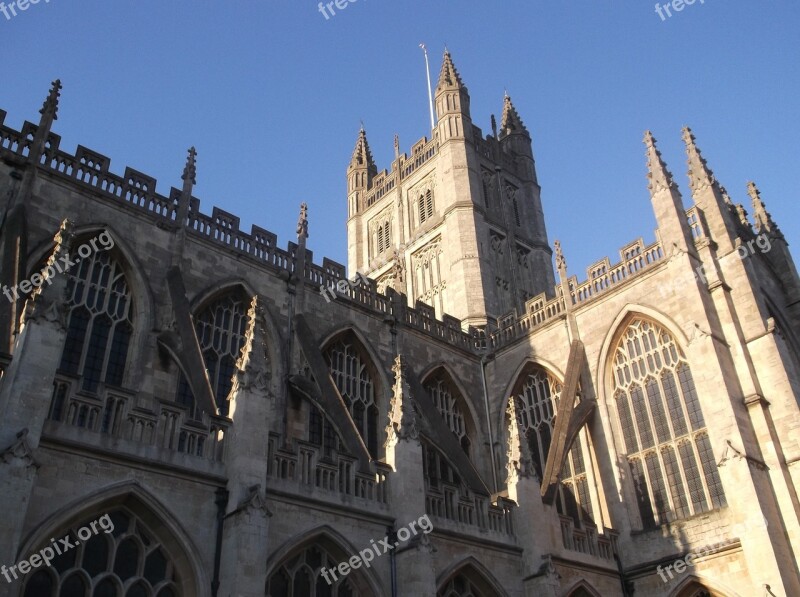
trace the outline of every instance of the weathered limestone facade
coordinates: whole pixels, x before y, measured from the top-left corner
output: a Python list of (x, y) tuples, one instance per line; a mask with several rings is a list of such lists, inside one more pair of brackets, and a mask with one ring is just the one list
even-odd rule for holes
[[(716, 180), (686, 128), (691, 203), (688, 209), (649, 132), (645, 137), (650, 196), (658, 227), (655, 243), (634, 242), (622, 247), (619, 264), (604, 259), (591, 266), (585, 283), (569, 275), (561, 246), (548, 243), (529, 134), (507, 97), (499, 129), (486, 137), (471, 121), (467, 89), (446, 53), (436, 91), (437, 124), (433, 132), (379, 174), (362, 130), (347, 172), (349, 267), (372, 278), (371, 284), (346, 284), (344, 266), (325, 259), (317, 266), (307, 243), (314, 216), (302, 205), (296, 242), (281, 250), (274, 235), (256, 226), (244, 233), (236, 216), (216, 208), (206, 216), (193, 192), (196, 155), (190, 150), (180, 187), (159, 195), (154, 178), (128, 168), (121, 177), (112, 173), (109, 158), (81, 146), (70, 155), (53, 131), (61, 83), (55, 83), (36, 124), (11, 129), (0, 110), (0, 283), (11, 298), (0, 298), (0, 561), (1, 595), (285, 596), (703, 596), (800, 595), (800, 502), (800, 280), (783, 236), (751, 183), (754, 226)], [(8, 569), (67, 535), (80, 544), (45, 567)], [(108, 513), (115, 531), (87, 536), (86, 527)], [(378, 551), (367, 567), (353, 556)]]

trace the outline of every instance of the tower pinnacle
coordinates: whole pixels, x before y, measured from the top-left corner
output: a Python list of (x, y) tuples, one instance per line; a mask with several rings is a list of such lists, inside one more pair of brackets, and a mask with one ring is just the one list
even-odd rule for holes
[(714, 185), (717, 182), (711, 169), (707, 166), (707, 162), (702, 156), (700, 151), (696, 144), (696, 138), (689, 127), (683, 127), (682, 132), (683, 140), (686, 146), (686, 150), (688, 158), (687, 163), (689, 167), (688, 174), (690, 184), (693, 194), (701, 190), (706, 187)]
[(369, 147), (365, 130), (362, 123), (350, 163), (350, 168), (357, 168), (366, 167), (377, 172), (377, 168), (375, 164)]
[(651, 196), (662, 190), (677, 189), (672, 175), (667, 168), (656, 145), (656, 140), (649, 130), (645, 132), (644, 141), (647, 149), (646, 153), (648, 173), (647, 177), (649, 181), (648, 188), (651, 192)]
[(40, 112), (42, 119), (49, 118), (51, 123), (57, 119), (57, 113), (60, 94), (62, 87), (60, 79), (56, 79), (52, 84), (50, 91), (46, 99)]
[(466, 88), (452, 60), (450, 52), (446, 50), (444, 54), (443, 61), (436, 89), (437, 93), (445, 88)]
[(751, 198), (754, 211), (755, 228), (758, 233), (769, 232), (778, 235), (782, 234), (777, 225), (772, 218), (771, 214), (766, 209), (766, 207), (760, 196), (760, 192), (753, 181), (748, 183), (748, 193)]
[(504, 103), (501, 122), (501, 135), (504, 136), (515, 133), (528, 135), (528, 132), (512, 102), (510, 96), (506, 93), (504, 97)]

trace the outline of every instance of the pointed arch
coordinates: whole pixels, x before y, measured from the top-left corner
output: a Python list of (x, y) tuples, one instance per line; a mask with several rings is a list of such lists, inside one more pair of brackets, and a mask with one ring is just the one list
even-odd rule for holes
[[(67, 335), (59, 368), (64, 371), (81, 377), (80, 389), (93, 394), (99, 393), (103, 384), (114, 386), (130, 386), (133, 380), (140, 378), (143, 365), (142, 351), (148, 330), (152, 329), (154, 308), (153, 297), (136, 254), (110, 226), (95, 224), (75, 228), (69, 259), (73, 264), (68, 271), (55, 274), (67, 276)], [(45, 260), (53, 250), (54, 245), (50, 241), (39, 246), (31, 256), (36, 258), (34, 269), (41, 270)]]
[[(541, 481), (545, 470), (555, 427), (555, 420), (562, 391), (563, 377), (559, 378), (552, 371), (535, 360), (529, 359), (524, 362), (510, 388), (507, 396), (516, 400), (518, 421), (526, 436), (535, 472)], [(588, 438), (588, 431), (584, 428), (578, 434), (570, 446), (563, 446), (566, 452), (563, 466), (559, 473), (559, 482), (555, 499), (557, 512), (561, 515), (572, 519), (575, 527), (580, 528), (587, 524), (593, 525), (595, 514), (600, 503), (596, 485), (593, 481), (595, 456)], [(507, 417), (503, 416), (504, 427), (500, 436), (507, 440)]]
[(609, 355), (624, 333), (626, 328), (630, 321), (637, 317), (644, 317), (662, 326), (672, 335), (681, 351), (685, 354), (690, 340), (676, 321), (662, 312), (645, 305), (630, 303), (622, 308), (611, 324), (599, 351), (597, 364), (599, 392), (605, 401), (607, 397), (607, 391), (611, 377), (611, 371)]
[(538, 366), (549, 372), (558, 380), (564, 380), (564, 372), (561, 368), (551, 361), (533, 355), (529, 355), (521, 359), (513, 373), (508, 379), (502, 397), (501, 408), (498, 412), (502, 415), (494, 422), (496, 437), (504, 437), (507, 430), (507, 422), (503, 413), (507, 412), (508, 402), (513, 393), (514, 388), (519, 382), (525, 370), (531, 366)]
[[(232, 387), (232, 380), (241, 351), (244, 346), (249, 322), (248, 314), (251, 302), (255, 294), (247, 283), (238, 279), (229, 279), (218, 283), (200, 292), (191, 303), (192, 317), (197, 338), (211, 387), (222, 415), (227, 415), (229, 398)], [(200, 417), (196, 401), (185, 374), (181, 371), (178, 377), (176, 392), (176, 401), (189, 409), (191, 417)]]
[(716, 579), (713, 580), (701, 575), (694, 573), (682, 579), (680, 583), (669, 593), (668, 597), (707, 597), (741, 597), (741, 595), (729, 587), (725, 586)]
[[(507, 593), (503, 588), (501, 584), (487, 568), (473, 556), (469, 556), (452, 564), (441, 573), (437, 579), (437, 597), (459, 597), (468, 595), (476, 597), (508, 597)], [(462, 592), (457, 583), (461, 578), (470, 585), (461, 585), (465, 588)], [(468, 592), (471, 588), (472, 592)]]
[(566, 597), (602, 597), (602, 595), (596, 590), (585, 580), (579, 580), (562, 594)]
[(336, 386), (361, 437), (372, 459), (378, 458), (380, 447), (383, 443), (383, 431), (379, 422), (382, 413), (388, 412), (383, 397), (385, 390), (381, 383), (380, 371), (367, 349), (366, 345), (352, 328), (347, 328), (329, 338), (322, 348), (322, 353), (328, 367), (331, 378)]
[[(285, 542), (269, 556), (266, 565), (267, 570), (265, 591), (268, 597), (284, 597), (282, 592), (270, 593), (270, 588), (285, 579), (289, 585), (280, 585), (288, 588), (294, 580), (294, 575), (302, 569), (314, 581), (310, 584), (313, 589), (320, 580), (326, 590), (331, 590), (321, 573), (322, 568), (330, 570), (340, 562), (348, 561), (352, 555), (358, 553), (358, 549), (340, 533), (328, 525), (322, 525), (294, 536)], [(351, 581), (351, 586), (356, 592), (351, 594), (357, 597), (370, 597), (387, 593), (372, 569), (363, 567), (352, 571), (349, 575), (332, 583), (332, 592), (323, 594), (334, 595), (344, 581)], [(315, 592), (309, 592), (310, 597), (315, 597)]]
[[(176, 597), (207, 596), (210, 584), (203, 563), (198, 556), (201, 552), (178, 520), (178, 516), (167, 508), (159, 499), (135, 481), (127, 481), (109, 486), (90, 495), (83, 496), (58, 509), (38, 525), (21, 543), (17, 555), (17, 561), (51, 544), (51, 537), (65, 537), (73, 529), (86, 526), (108, 514), (114, 526), (112, 533), (105, 533), (102, 521), (96, 527), (102, 531), (73, 551), (77, 562), (60, 578), (62, 582), (71, 581), (70, 577), (77, 573), (89, 587), (100, 584), (107, 579), (118, 580), (111, 569), (104, 571), (90, 565), (89, 570), (97, 573), (90, 575), (78, 562), (85, 557), (85, 550), (93, 540), (101, 544), (95, 537), (102, 537), (111, 553), (129, 538), (138, 548), (142, 547), (141, 533), (151, 541), (148, 553), (139, 552), (139, 570), (144, 564), (143, 559), (154, 557), (166, 566), (167, 573), (174, 573), (172, 580), (150, 578), (157, 581), (158, 590), (172, 588)], [(127, 516), (127, 536), (119, 530), (125, 523)], [(56, 571), (47, 571), (52, 581), (57, 579)], [(33, 582), (34, 575), (30, 574), (26, 582)], [(111, 561), (106, 561), (106, 568), (111, 568)], [(161, 556), (153, 555), (161, 549)]]
[(472, 456), (470, 448), (478, 440), (480, 433), (476, 423), (477, 419), (473, 409), (462, 386), (443, 362), (428, 369), (426, 373), (421, 376), (422, 384), (445, 422), (453, 433), (457, 437), (462, 448), (468, 456)]
[(725, 506), (726, 500), (686, 352), (686, 339), (681, 330), (661, 314), (651, 309), (635, 310), (629, 304), (617, 317), (604, 342), (601, 352), (601, 369), (602, 391), (621, 461), (629, 468), (624, 475), (627, 485), (626, 492), (637, 504), (641, 528), (649, 528)]

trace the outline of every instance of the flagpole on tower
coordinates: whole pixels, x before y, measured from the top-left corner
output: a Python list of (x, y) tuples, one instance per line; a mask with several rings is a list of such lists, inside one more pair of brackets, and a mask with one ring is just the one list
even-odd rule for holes
[(430, 74), (429, 63), (427, 51), (426, 47), (424, 43), (420, 43), (419, 47), (423, 50), (425, 59), (427, 80), (429, 105), (430, 115), (431, 130), (433, 131), (435, 125), (433, 103)]

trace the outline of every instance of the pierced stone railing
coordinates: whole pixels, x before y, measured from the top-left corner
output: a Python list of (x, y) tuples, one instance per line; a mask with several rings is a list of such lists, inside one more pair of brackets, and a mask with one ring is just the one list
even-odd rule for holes
[[(81, 379), (60, 372), (55, 379), (48, 419), (59, 425), (76, 428), (170, 451), (178, 452), (214, 462), (224, 462), (224, 438), (231, 424), (228, 418), (205, 414), (200, 421), (190, 420), (186, 408), (172, 402), (153, 399), (148, 407), (136, 406), (137, 393), (123, 389), (99, 386), (97, 393), (88, 393), (80, 390)], [(91, 435), (87, 435), (87, 441), (91, 441)]]
[(583, 524), (583, 528), (576, 528), (574, 521), (571, 517), (561, 515), (560, 522), (563, 545), (565, 549), (601, 558), (607, 560), (613, 560), (617, 547), (617, 532), (606, 527), (603, 534), (599, 534), (595, 525), (585, 522)]
[(498, 496), (497, 503), (493, 503), (486, 497), (476, 495), (467, 489), (440, 481), (438, 487), (429, 487), (426, 491), (426, 513), (433, 517), (447, 520), (476, 528), (483, 531), (491, 531), (502, 534), (509, 535), (514, 535), (513, 517), (514, 502)]
[(357, 459), (333, 452), (325, 457), (320, 454), (320, 448), (308, 442), (296, 441), (297, 452), (281, 445), (280, 439), (274, 435), (269, 438), (267, 476), (274, 480), (292, 482), (299, 493), (307, 494), (310, 487), (325, 493), (359, 498), (368, 502), (386, 505), (388, 498), (388, 480), (389, 466), (378, 462), (374, 463), (376, 470), (374, 475), (357, 471)]

